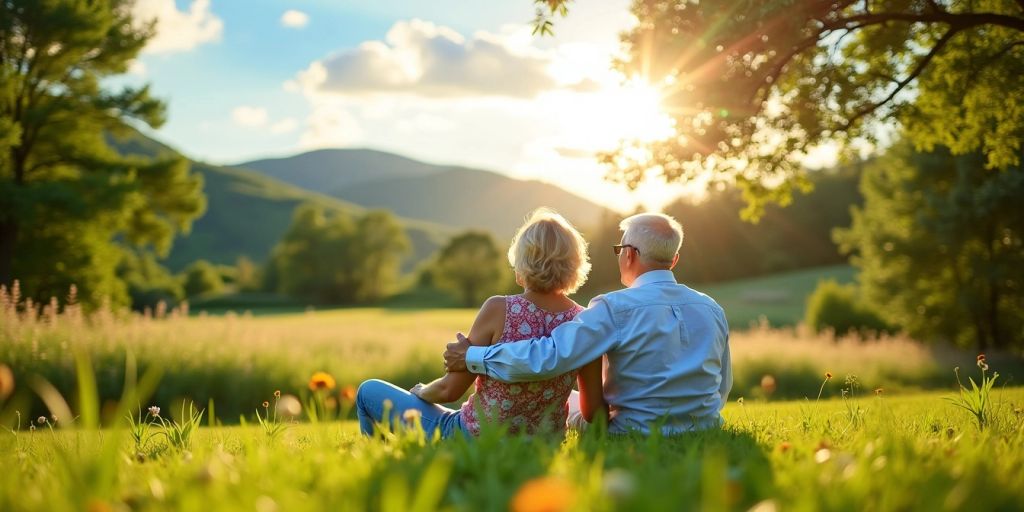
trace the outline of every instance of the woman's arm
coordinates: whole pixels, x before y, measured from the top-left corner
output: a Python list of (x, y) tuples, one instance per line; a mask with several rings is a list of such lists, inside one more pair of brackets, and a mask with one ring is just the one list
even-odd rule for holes
[[(501, 296), (494, 296), (485, 301), (478, 314), (471, 329), (469, 338), (472, 345), (485, 346), (492, 344), (501, 336), (505, 321), (505, 298)], [(473, 382), (477, 376), (468, 372), (450, 372), (428, 384), (418, 384), (409, 391), (426, 401), (434, 403), (443, 403), (456, 401), (462, 396)]]
[(584, 366), (579, 372), (577, 378), (580, 394), (580, 403), (582, 416), (589, 424), (599, 417), (607, 417), (607, 406), (603, 394), (602, 371), (602, 356)]

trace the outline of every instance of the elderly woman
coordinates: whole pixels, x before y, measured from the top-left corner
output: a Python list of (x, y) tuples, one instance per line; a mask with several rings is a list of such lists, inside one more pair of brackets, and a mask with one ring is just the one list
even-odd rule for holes
[[(363, 382), (357, 393), (356, 404), (362, 433), (372, 435), (376, 424), (381, 424), (386, 410), (390, 410), (388, 425), (396, 425), (412, 409), (429, 437), (438, 431), (442, 437), (449, 437), (459, 432), (478, 436), (482, 423), (506, 424), (511, 432), (564, 432), (568, 412), (567, 401), (575, 381), (579, 385), (581, 413), (587, 421), (606, 410), (601, 381), (601, 359), (597, 358), (580, 369), (546, 380), (527, 383), (510, 384), (465, 372), (451, 372), (428, 384), (418, 384), (408, 392), (380, 379)], [(583, 308), (567, 296), (583, 285), (590, 268), (585, 241), (578, 231), (561, 216), (548, 209), (539, 209), (533, 213), (515, 235), (508, 253), (517, 283), (525, 290), (519, 295), (490, 297), (482, 306), (468, 335), (473, 345), (485, 346), (549, 335), (555, 327), (574, 318)], [(436, 404), (457, 401), (475, 380), (476, 390), (458, 411)]]

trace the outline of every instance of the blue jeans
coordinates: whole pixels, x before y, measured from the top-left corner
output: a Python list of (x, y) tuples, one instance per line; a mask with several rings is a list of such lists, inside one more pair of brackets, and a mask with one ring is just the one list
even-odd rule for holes
[(390, 400), (392, 404), (390, 412), (390, 422), (391, 430), (402, 421), (402, 416), (405, 411), (413, 408), (421, 413), (421, 425), (429, 440), (438, 429), (442, 438), (452, 437), (457, 432), (467, 433), (462, 424), (460, 412), (425, 401), (405, 390), (382, 380), (372, 379), (364, 382), (359, 386), (356, 396), (356, 407), (362, 433), (368, 436), (373, 435), (375, 423), (382, 422), (384, 413), (384, 400)]

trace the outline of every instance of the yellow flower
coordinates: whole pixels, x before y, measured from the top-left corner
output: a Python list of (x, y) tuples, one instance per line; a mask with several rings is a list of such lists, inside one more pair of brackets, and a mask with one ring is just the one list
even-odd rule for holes
[(526, 482), (517, 492), (510, 505), (511, 512), (556, 512), (570, 510), (576, 502), (576, 490), (571, 484), (559, 478), (551, 477), (541, 477)]
[(313, 392), (334, 389), (336, 385), (335, 379), (331, 375), (324, 372), (315, 372), (312, 376), (309, 382), (309, 387)]
[(833, 376), (831, 372), (826, 372), (825, 375), (826, 380), (831, 380)]
[(422, 415), (421, 411), (414, 409), (408, 409), (403, 412), (403, 419), (408, 423), (413, 423), (420, 419)]

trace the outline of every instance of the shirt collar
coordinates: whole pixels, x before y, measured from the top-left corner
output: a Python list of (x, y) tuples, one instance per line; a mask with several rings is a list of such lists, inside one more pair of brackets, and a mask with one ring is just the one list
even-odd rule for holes
[(651, 270), (637, 277), (630, 287), (630, 288), (634, 288), (654, 283), (665, 282), (670, 282), (675, 283), (677, 282), (673, 273), (669, 270)]

